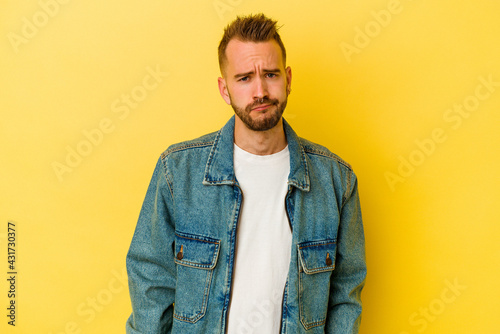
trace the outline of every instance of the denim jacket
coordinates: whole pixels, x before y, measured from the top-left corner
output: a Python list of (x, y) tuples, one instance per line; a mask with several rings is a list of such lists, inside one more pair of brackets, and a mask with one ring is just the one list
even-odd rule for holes
[[(238, 222), (243, 196), (234, 173), (233, 163), (234, 115), (220, 131), (169, 147), (159, 159), (146, 195), (127, 257), (129, 287), (133, 311), (126, 325), (127, 333), (226, 333), (234, 266)], [(288, 179), (288, 190), (284, 203), (292, 231), (292, 248), (288, 275), (281, 302), (282, 308), (281, 333), (320, 333), (351, 334), (358, 333), (362, 309), (360, 296), (366, 274), (363, 230), (356, 177), (349, 165), (325, 148), (298, 137), (285, 120), (283, 124), (290, 152), (290, 173)]]

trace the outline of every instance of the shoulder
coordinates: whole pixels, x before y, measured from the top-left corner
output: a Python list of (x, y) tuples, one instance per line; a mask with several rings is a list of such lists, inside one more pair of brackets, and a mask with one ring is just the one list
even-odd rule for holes
[(317, 157), (326, 162), (335, 163), (340, 165), (352, 172), (352, 166), (336, 154), (332, 152), (326, 147), (322, 145), (312, 142), (304, 138), (300, 137), (299, 136), (299, 140), (304, 150), (305, 154), (311, 157)]
[(299, 138), (306, 157), (309, 162), (309, 167), (312, 175), (324, 175), (329, 174), (334, 185), (335, 192), (337, 193), (338, 198), (342, 198), (344, 202), (352, 193), (357, 182), (357, 178), (353, 170), (352, 166), (336, 154), (331, 152), (329, 149), (322, 145), (315, 143), (303, 138)]
[(211, 147), (214, 143), (218, 132), (216, 131), (199, 137), (191, 140), (184, 141), (174, 144), (170, 145), (161, 155), (163, 159), (169, 156), (178, 152), (188, 151), (195, 150), (200, 148)]

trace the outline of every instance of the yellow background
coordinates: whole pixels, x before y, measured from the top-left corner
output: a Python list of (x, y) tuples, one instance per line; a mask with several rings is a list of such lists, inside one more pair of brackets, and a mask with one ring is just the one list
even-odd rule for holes
[[(300, 135), (323, 144), (352, 164), (358, 176), (366, 237), (368, 277), (363, 295), (364, 307), (361, 334), (467, 333), (500, 334), (499, 176), (500, 40), (500, 2), (488, 0), (292, 1), (209, 0), (201, 1), (151, 1), (3, 0), (0, 6), (0, 244), (0, 333), (122, 333), (131, 309), (124, 273), (125, 257), (150, 177), (159, 154), (170, 144), (221, 128), (233, 112), (219, 97), (216, 81), (219, 74), (216, 49), (224, 26), (239, 14), (263, 12), (279, 21), (293, 75), (292, 90), (285, 116)], [(17, 236), (16, 328), (7, 325), (7, 221), (16, 222)], [(67, 163), (69, 151), (79, 149), (87, 155)], [(471, 111), (461, 116), (452, 109), (466, 103)], [(127, 95), (137, 100), (128, 106), (123, 102)], [(497, 83), (485, 87), (480, 78)], [(149, 72), (161, 71), (155, 82)], [(94, 133), (92, 146), (85, 134)], [(57, 174), (54, 166), (67, 166)]]

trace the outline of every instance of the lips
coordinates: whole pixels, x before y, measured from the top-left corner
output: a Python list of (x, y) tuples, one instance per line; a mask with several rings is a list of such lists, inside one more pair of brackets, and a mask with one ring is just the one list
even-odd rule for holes
[(264, 104), (266, 105), (262, 105), (252, 108), (252, 110), (257, 111), (261, 111), (266, 109), (272, 105), (270, 104)]

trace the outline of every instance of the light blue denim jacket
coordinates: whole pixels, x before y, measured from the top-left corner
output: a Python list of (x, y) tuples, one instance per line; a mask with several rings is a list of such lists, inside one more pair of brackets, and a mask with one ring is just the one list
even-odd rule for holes
[[(129, 285), (133, 311), (126, 325), (127, 333), (225, 333), (231, 294), (237, 228), (243, 197), (234, 173), (233, 160), (234, 115), (220, 131), (169, 147), (159, 159), (146, 195), (127, 257)], [(284, 127), (290, 154), (290, 171), (285, 205), (292, 232), (292, 249), (288, 275), (282, 301), (281, 333), (320, 333), (351, 334), (358, 333), (362, 309), (360, 297), (366, 274), (363, 230), (356, 178), (349, 164), (323, 147), (298, 137), (285, 120)]]

